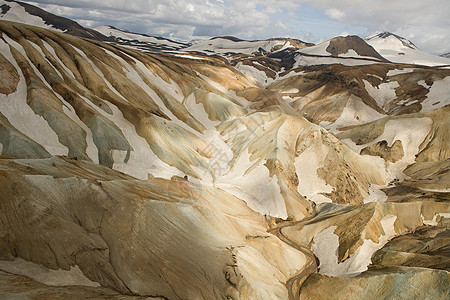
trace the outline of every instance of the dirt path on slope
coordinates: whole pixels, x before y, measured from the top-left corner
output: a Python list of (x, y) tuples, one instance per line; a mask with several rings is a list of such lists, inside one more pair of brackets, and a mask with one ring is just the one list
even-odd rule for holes
[(307, 224), (310, 220), (316, 217), (316, 211), (314, 211), (313, 215), (300, 221), (291, 223), (274, 228), (269, 229), (268, 232), (276, 235), (277, 237), (288, 245), (296, 249), (304, 254), (307, 260), (305, 264), (301, 270), (294, 276), (287, 280), (286, 285), (288, 292), (289, 300), (293, 300), (297, 299), (300, 291), (301, 287), (310, 274), (317, 272), (317, 267), (316, 258), (311, 250), (307, 247), (296, 243), (285, 236), (282, 232), (283, 228), (292, 226), (297, 225), (303, 223)]

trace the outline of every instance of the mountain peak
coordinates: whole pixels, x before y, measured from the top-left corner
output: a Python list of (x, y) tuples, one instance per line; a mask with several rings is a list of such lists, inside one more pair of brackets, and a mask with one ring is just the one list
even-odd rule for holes
[(332, 56), (337, 56), (340, 54), (346, 53), (350, 50), (354, 50), (358, 55), (372, 57), (384, 60), (384, 58), (374, 49), (363, 40), (359, 37), (354, 35), (344, 36), (346, 37), (340, 36), (336, 37), (329, 40), (329, 44), (326, 51), (332, 54)]
[(396, 51), (400, 48), (404, 48), (404, 47), (412, 49), (418, 49), (416, 45), (414, 43), (407, 39), (396, 34), (390, 32), (384, 31), (371, 36), (370, 36), (364, 39), (373, 46), (372, 43), (376, 43), (380, 42), (386, 44), (391, 44), (391, 47), (394, 47)]

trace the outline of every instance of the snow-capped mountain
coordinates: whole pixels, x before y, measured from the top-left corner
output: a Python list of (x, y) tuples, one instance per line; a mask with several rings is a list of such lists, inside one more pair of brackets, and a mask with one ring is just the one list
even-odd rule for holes
[(92, 29), (83, 27), (76, 22), (72, 20), (49, 13), (35, 6), (22, 2), (10, 0), (0, 0), (0, 20), (16, 22), (27, 24), (53, 30), (70, 34), (77, 36), (100, 40), (108, 40), (105, 36)]
[(312, 55), (317, 56), (328, 56), (346, 58), (360, 58), (375, 59), (381, 61), (385, 60), (379, 53), (358, 36), (340, 36), (329, 40), (319, 45), (303, 49), (298, 51), (299, 53)]
[(382, 32), (370, 36), (366, 38), (366, 41), (370, 42), (370, 44), (377, 48), (384, 49), (398, 50), (406, 48), (415, 49), (419, 49), (409, 40), (389, 32)]
[(366, 42), (374, 48), (384, 57), (392, 62), (405, 63), (434, 66), (445, 65), (450, 65), (450, 60), (444, 57), (437, 56), (424, 52), (419, 49), (410, 41), (393, 33), (386, 32), (382, 32), (365, 38)]
[(134, 33), (123, 30), (118, 29), (112, 26), (99, 26), (94, 29), (99, 32), (108, 37), (111, 37), (115, 39), (115, 41), (123, 45), (128, 45), (134, 47), (138, 49), (147, 50), (178, 50), (183, 49), (190, 46), (191, 44), (187, 42), (181, 42), (168, 39), (160, 37), (156, 37), (143, 34)]
[(276, 38), (265, 40), (257, 40), (251, 41), (243, 40), (233, 37), (217, 37), (204, 41), (200, 41), (184, 50), (188, 51), (204, 53), (208, 55), (214, 54), (225, 55), (235, 55), (239, 54), (252, 55), (266, 55), (271, 53), (289, 48), (296, 49), (312, 46), (313, 44), (294, 39), (286, 38)]

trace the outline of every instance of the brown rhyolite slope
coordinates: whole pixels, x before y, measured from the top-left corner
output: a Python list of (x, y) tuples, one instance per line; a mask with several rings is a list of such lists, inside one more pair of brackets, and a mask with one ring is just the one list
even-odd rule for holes
[(388, 142), (384, 140), (374, 144), (373, 144), (361, 150), (360, 155), (366, 155), (379, 156), (385, 160), (391, 162), (395, 162), (402, 158), (404, 154), (403, 147), (401, 141), (397, 140), (390, 146), (386, 143)]
[(85, 299), (114, 300), (137, 300), (152, 299), (161, 300), (165, 298), (159, 297), (135, 296), (122, 294), (112, 289), (101, 287), (73, 286), (50, 286), (36, 282), (26, 277), (0, 272), (0, 298), (5, 299), (39, 299), (68, 300), (77, 300), (81, 298)]
[(16, 89), (19, 81), (19, 76), (16, 69), (14, 67), (1, 53), (0, 56), (0, 80), (2, 83), (2, 85), (0, 85), (0, 93), (5, 94), (7, 95), (12, 93), (17, 90)]
[(318, 274), (314, 274), (309, 277), (302, 288), (299, 299), (328, 299), (331, 293), (335, 299), (349, 299), (353, 300), (364, 299), (399, 299), (403, 300), (412, 299), (447, 299), (449, 295), (448, 287), (450, 283), (450, 275), (447, 271), (416, 268), (382, 268), (369, 271), (360, 276), (351, 278), (345, 277), (334, 277)]
[[(450, 71), (446, 69), (440, 69), (416, 66), (410, 72), (402, 71), (398, 74), (389, 72), (397, 69), (404, 70), (412, 68), (414, 66), (383, 63), (385, 64), (371, 64), (352, 66), (347, 66), (339, 64), (303, 66), (280, 73), (280, 78), (267, 86), (267, 87), (293, 99), (290, 105), (296, 110), (305, 115), (308, 119), (317, 124), (324, 121), (333, 123), (340, 117), (349, 100), (350, 96), (356, 96), (361, 104), (355, 113), (360, 119), (353, 121), (358, 124), (363, 124), (373, 120), (363, 120), (364, 111), (368, 109), (380, 114), (379, 118), (385, 115), (404, 115), (419, 112), (423, 108), (421, 103), (426, 99), (434, 82), (450, 76)], [(377, 96), (368, 92), (365, 84), (370, 84), (373, 88), (379, 89), (380, 84), (398, 83), (398, 87), (394, 88), (394, 98), (386, 102), (381, 96)], [(290, 76), (291, 72), (302, 73)], [(429, 87), (425, 87), (421, 82), (426, 83)], [(287, 95), (284, 91), (290, 91)]]
[(333, 56), (339, 56), (340, 54), (344, 54), (351, 50), (355, 51), (359, 56), (367, 57), (371, 57), (385, 61), (385, 59), (371, 46), (367, 44), (364, 40), (357, 36), (348, 36), (344, 37), (342, 36), (336, 37), (330, 40), (329, 39), (329, 44), (325, 50)]
[[(266, 231), (266, 222), (263, 216), (251, 211), (242, 201), (217, 189), (204, 188), (181, 181), (158, 179), (140, 181), (105, 167), (88, 162), (73, 159), (53, 157), (49, 159), (18, 160), (0, 159), (0, 183), (1, 199), (0, 226), (2, 234), (0, 238), (0, 260), (10, 260), (19, 257), (51, 269), (68, 269), (77, 265), (87, 278), (125, 294), (162, 296), (166, 298), (182, 298), (186, 296), (203, 299), (232, 297), (246, 299), (266, 297), (275, 298), (287, 298), (287, 291), (283, 283), (302, 266), (304, 259), (302, 254), (294, 250)], [(269, 283), (263, 286), (257, 284), (262, 281)]]
[(363, 244), (364, 240), (370, 239), (375, 243), (379, 243), (379, 238), (385, 234), (380, 221), (385, 217), (389, 215), (397, 216), (394, 225), (395, 236), (414, 231), (424, 224), (424, 220), (432, 220), (436, 214), (450, 212), (450, 204), (447, 202), (440, 202), (435, 200), (425, 199), (416, 199), (408, 203), (393, 203), (389, 202), (381, 203), (369, 203), (355, 207), (350, 207), (328, 204), (321, 206), (318, 211), (315, 217), (305, 222), (299, 222), (293, 225), (283, 228), (282, 232), (289, 238), (297, 243), (309, 245), (313, 241), (314, 236), (330, 226), (338, 226), (333, 232), (338, 236), (339, 244), (337, 256), (338, 262), (344, 261), (350, 256)]
[(432, 226), (425, 226), (408, 235), (396, 237), (375, 253), (372, 258), (372, 264), (376, 266), (399, 266), (418, 267), (445, 270), (449, 272), (450, 270), (450, 229), (440, 226), (436, 227)]
[[(58, 138), (58, 142), (67, 148), (67, 155), (81, 159), (96, 161), (108, 167), (124, 166), (123, 170), (131, 172), (139, 167), (139, 161), (150, 159), (132, 144), (138, 138), (143, 138), (157, 158), (166, 164), (179, 170), (174, 175), (198, 179), (208, 173), (213, 178), (218, 176), (208, 163), (216, 154), (202, 134), (215, 129), (210, 123), (217, 125), (230, 119), (237, 119), (239, 123), (246, 123), (245, 115), (255, 110), (263, 112), (275, 112), (275, 122), (287, 124), (283, 127), (294, 137), (301, 128), (307, 128), (311, 137), (317, 136), (330, 151), (325, 164), (319, 166), (318, 175), (336, 190), (327, 194), (330, 199), (339, 203), (361, 203), (368, 194), (369, 184), (383, 184), (383, 171), (369, 167), (348, 149), (330, 136), (305, 120), (274, 91), (257, 87), (252, 79), (218, 59), (210, 58), (202, 60), (186, 59), (166, 54), (150, 54), (89, 40), (85, 40), (39, 28), (11, 22), (0, 22), (5, 51), (10, 60), (17, 64), (16, 70), (24, 77), (18, 86), (26, 88), (26, 103), (38, 116), (43, 117)], [(311, 138), (287, 140), (290, 145), (285, 155), (290, 158), (288, 163), (283, 155), (278, 154), (279, 142), (276, 137), (284, 134), (283, 130), (269, 139), (270, 134), (261, 137), (274, 152), (267, 157), (259, 159), (259, 163), (269, 170), (269, 177), (277, 176), (277, 183), (289, 217), (299, 219), (310, 213), (312, 203), (299, 194), (298, 186), (304, 184), (302, 180), (298, 181), (296, 171), (292, 166), (293, 160), (303, 152), (299, 149), (294, 155), (288, 151), (304, 148)], [(1, 136), (5, 154), (21, 158), (39, 158), (48, 157), (48, 152), (29, 146), (21, 152), (11, 146), (10, 136), (15, 127), (5, 122), (6, 133)], [(124, 128), (124, 123), (135, 130), (135, 136), (131, 137)], [(97, 153), (88, 152), (90, 134)], [(143, 175), (160, 176), (156, 167)], [(252, 126), (263, 128), (263, 123), (268, 120), (262, 118)], [(71, 106), (79, 121), (66, 113)], [(233, 140), (229, 137), (227, 144), (232, 147)], [(242, 153), (233, 153), (236, 160)], [(134, 161), (134, 166), (128, 166), (129, 161)], [(224, 137), (223, 129), (217, 128)], [(334, 175), (329, 177), (331, 169)]]

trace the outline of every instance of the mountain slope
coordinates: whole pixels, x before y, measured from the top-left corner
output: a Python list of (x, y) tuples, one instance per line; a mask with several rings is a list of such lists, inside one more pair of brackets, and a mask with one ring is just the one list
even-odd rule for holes
[(144, 50), (179, 50), (190, 46), (190, 43), (179, 42), (160, 37), (155, 37), (142, 34), (133, 33), (115, 28), (111, 26), (100, 26), (95, 29), (96, 31), (108, 37), (114, 38), (116, 42), (117, 42), (123, 45), (128, 45)]
[(18, 22), (64, 32), (73, 35), (81, 37), (99, 40), (108, 40), (106, 36), (94, 30), (83, 27), (74, 21), (66, 18), (49, 13), (35, 6), (23, 2), (8, 0), (1, 0), (0, 5), (1, 9), (0, 20)]
[(381, 60), (383, 61), (384, 59), (380, 54), (363, 40), (357, 36), (348, 36), (344, 37), (340, 36), (332, 39), (319, 45), (305, 49), (298, 52), (305, 54), (321, 56), (343, 57), (366, 58)]
[(420, 50), (410, 41), (397, 35), (387, 32), (383, 32), (368, 37), (364, 40), (374, 48), (384, 57), (392, 62), (403, 63), (408, 63), (420, 65), (436, 66), (443, 65), (450, 65), (450, 59), (437, 56), (426, 53)]
[(199, 52), (207, 54), (214, 54), (231, 55), (235, 54), (258, 55), (267, 54), (287, 48), (291, 48), (298, 49), (313, 45), (302, 41), (288, 38), (276, 38), (265, 40), (246, 41), (233, 37), (216, 37), (206, 41), (201, 41), (187, 48), (186, 51)]
[[(32, 143), (26, 153), (35, 152), (35, 159), (52, 155), (67, 155), (93, 161), (128, 173), (143, 179), (152, 176), (168, 178), (187, 175), (196, 182), (214, 185), (228, 185), (239, 177), (246, 178), (255, 185), (256, 180), (262, 180), (261, 173), (250, 171), (259, 165), (267, 174), (264, 180), (272, 182), (270, 189), (273, 196), (259, 199), (260, 205), (253, 205), (260, 192), (252, 188), (232, 188), (232, 193), (260, 212), (276, 217), (297, 219), (310, 213), (310, 204), (297, 191), (310, 190), (309, 196), (323, 191), (315, 191), (308, 180), (299, 180), (301, 168), (286, 176), (278, 168), (290, 169), (292, 164), (304, 143), (310, 143), (309, 138), (301, 138), (296, 131), (308, 129), (309, 135), (320, 135), (321, 129), (310, 124), (283, 102), (278, 95), (256, 87), (251, 80), (220, 61), (184, 59), (178, 56), (165, 56), (145, 55), (140, 52), (87, 41), (76, 40), (69, 36), (6, 22), (1, 24), (3, 35), (2, 47), (9, 67), (22, 74), (20, 81), (15, 80), (9, 90), (17, 89), (9, 96), (4, 96), (3, 114), (11, 123), (9, 132), (21, 131), (37, 144)], [(364, 179), (339, 183), (324, 177), (325, 183), (336, 190), (327, 201), (360, 203), (368, 194), (368, 183), (383, 184), (382, 169), (377, 176), (366, 174), (360, 169), (356, 170)], [(251, 148), (267, 139), (267, 152), (258, 153), (258, 163), (243, 169), (243, 163), (236, 166), (239, 171), (235, 174), (235, 162), (252, 152), (234, 144), (243, 133), (225, 128), (231, 118), (230, 128), (239, 128), (238, 123), (259, 130), (248, 141)], [(298, 142), (288, 146), (286, 154), (280, 151), (279, 145), (293, 141), (284, 139), (290, 135), (300, 137)], [(317, 141), (323, 150), (323, 155), (337, 151), (334, 145), (323, 141)], [(286, 125), (272, 132), (263, 128), (271, 122)], [(20, 122), (25, 118), (37, 121), (32, 129)], [(12, 97), (21, 99), (20, 105), (15, 110), (10, 106)], [(331, 165), (318, 164), (314, 167), (325, 174)], [(256, 109), (275, 113), (246, 115)], [(14, 153), (13, 147), (4, 146), (5, 153)], [(355, 167), (364, 163), (354, 156)], [(346, 174), (347, 170), (334, 168), (337, 173)], [(346, 190), (355, 197), (343, 196)], [(46, 151), (31, 150), (44, 147)], [(290, 118), (283, 114), (294, 114)], [(45, 119), (37, 118), (35, 113)]]

